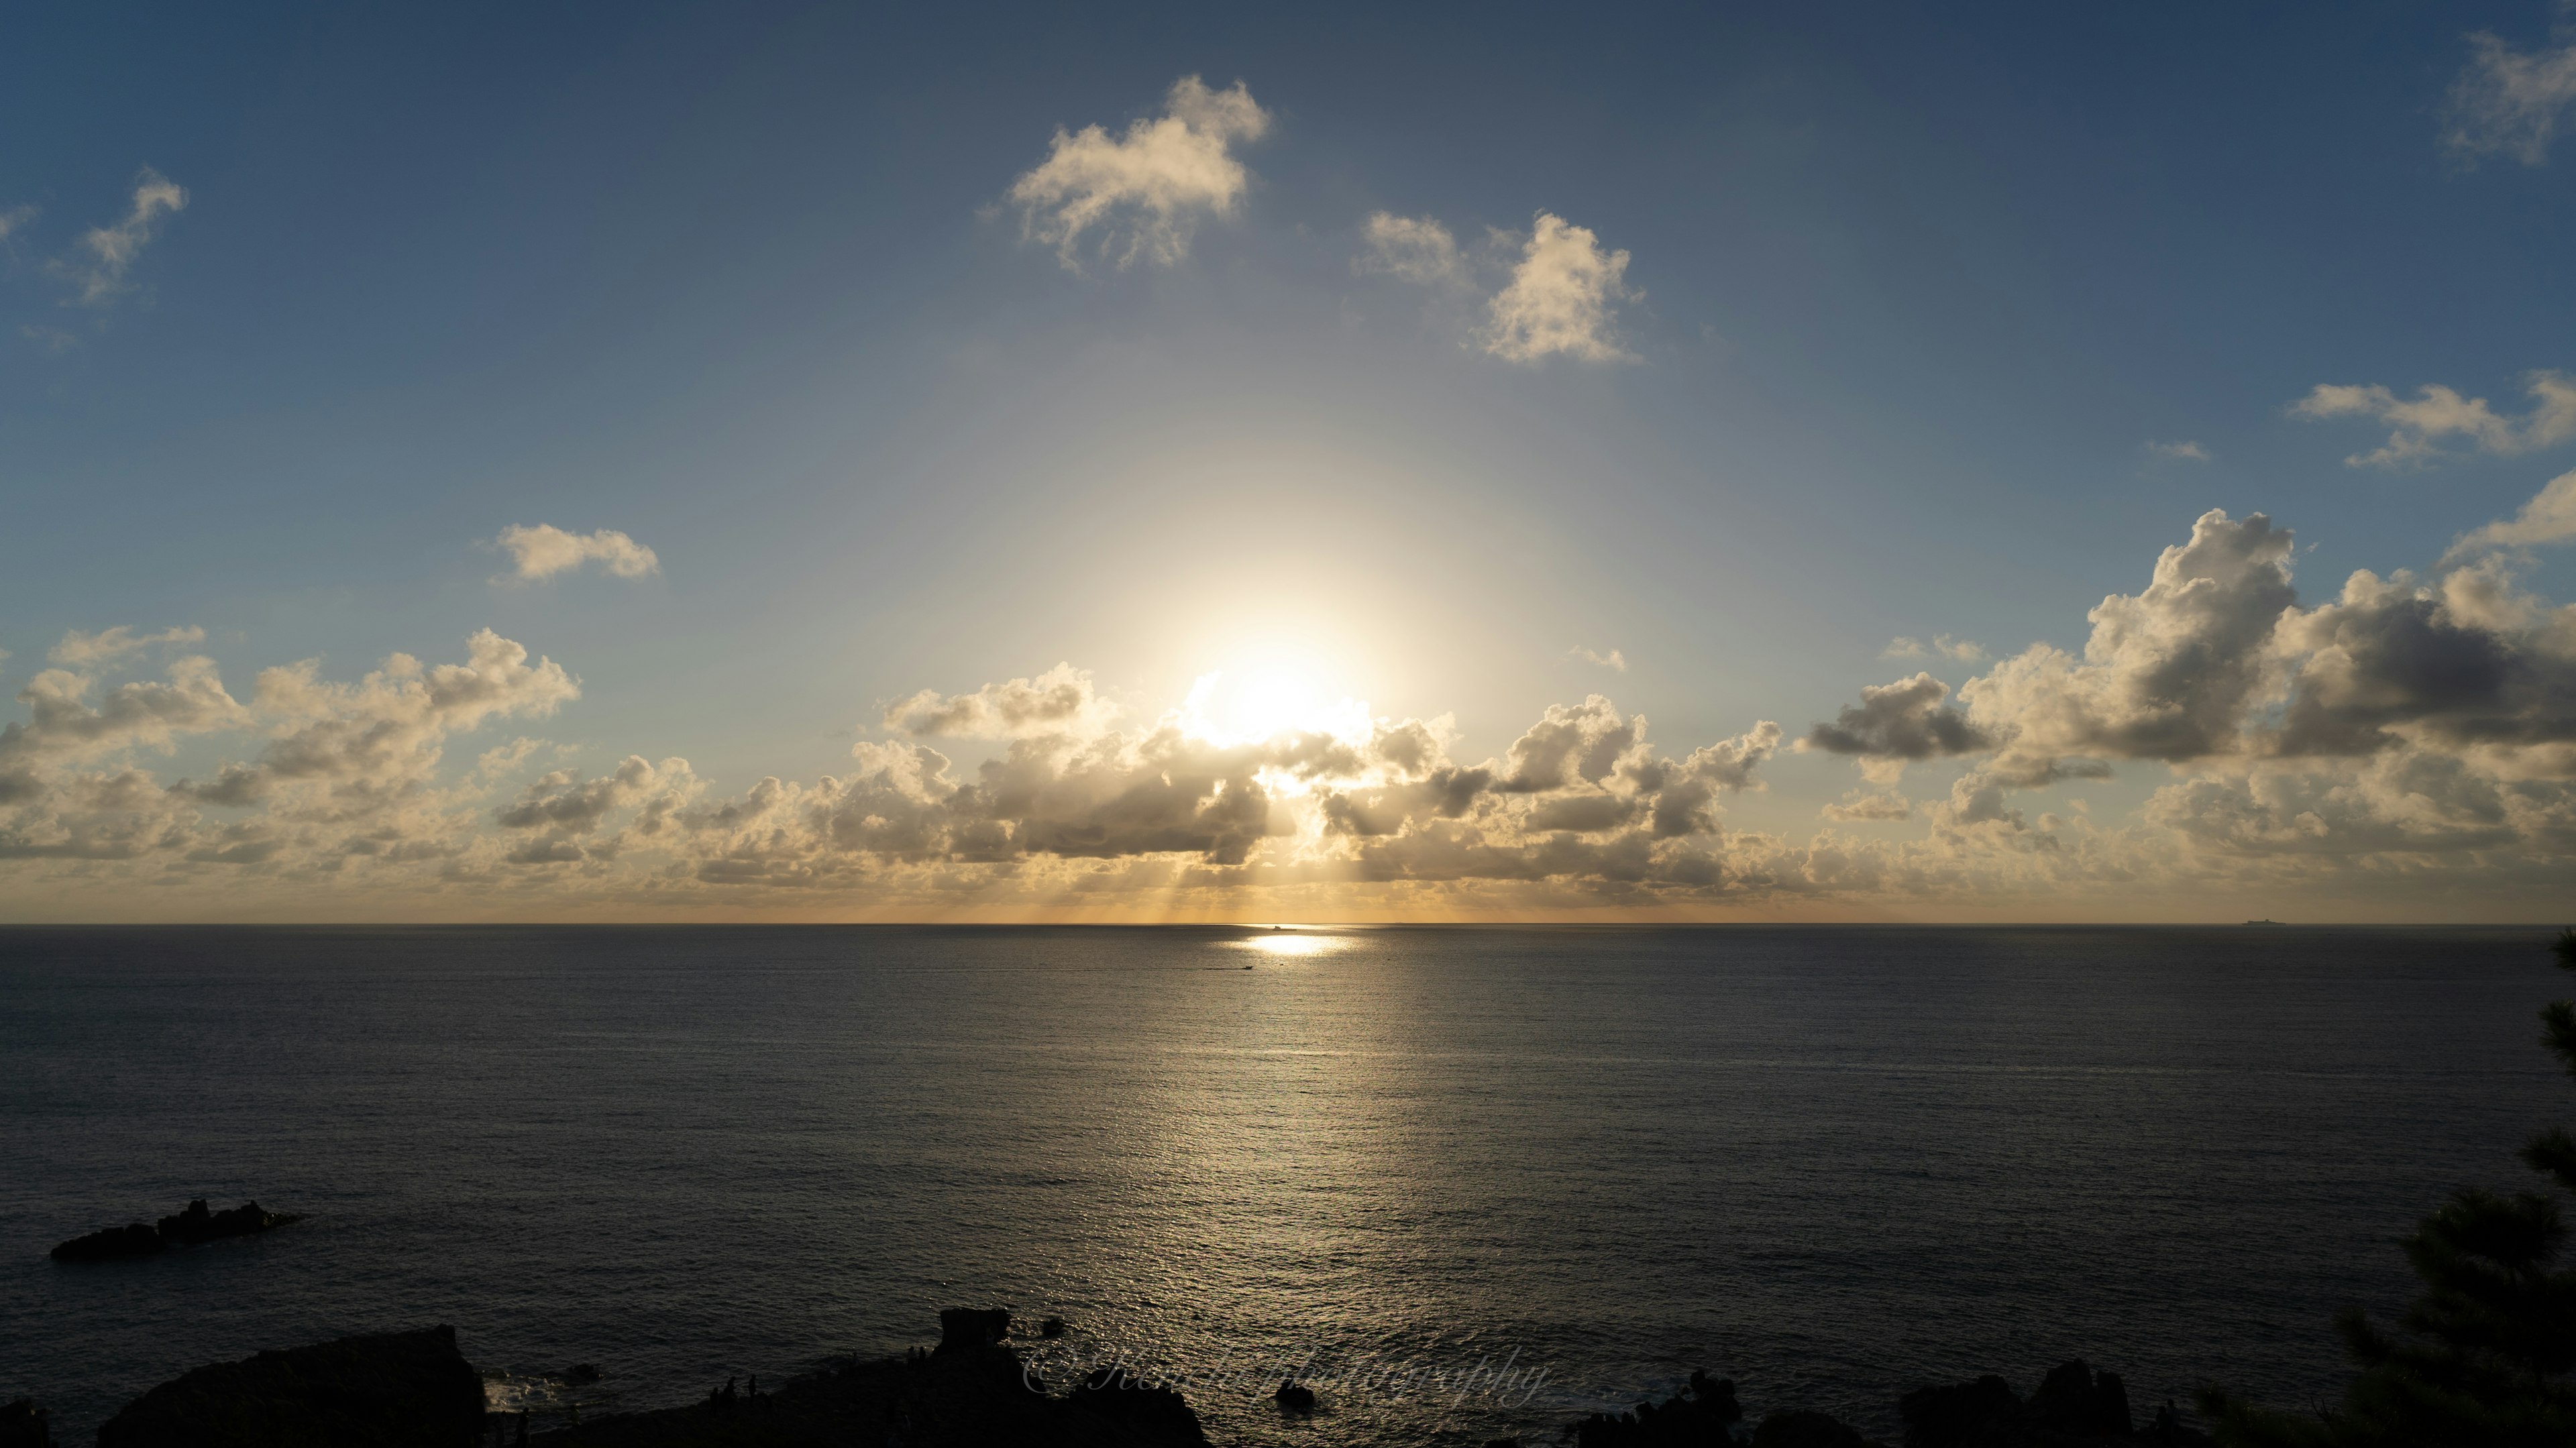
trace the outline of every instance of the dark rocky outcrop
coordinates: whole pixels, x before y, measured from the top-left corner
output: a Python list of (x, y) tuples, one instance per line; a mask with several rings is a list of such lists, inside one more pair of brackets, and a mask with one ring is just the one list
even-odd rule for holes
[(2146, 1432), (2137, 1432), (2124, 1383), (2117, 1373), (2095, 1370), (2079, 1358), (2053, 1368), (2028, 1400), (2022, 1399), (2003, 1378), (1989, 1375), (1968, 1383), (1921, 1388), (1900, 1399), (1906, 1448), (2090, 1448), (2137, 1444), (2207, 1444), (2209, 1437), (2182, 1427), (2169, 1412), (2160, 1414)]
[(49, 1414), (31, 1399), (22, 1397), (0, 1406), (0, 1448), (52, 1448)]
[(196, 1369), (135, 1399), (99, 1429), (98, 1448), (457, 1448), (470, 1441), (484, 1421), (484, 1389), (479, 1376), (457, 1349), (453, 1328), (442, 1326), (418, 1331), (357, 1336)]
[(210, 1211), (205, 1199), (193, 1199), (184, 1211), (160, 1218), (155, 1227), (136, 1223), (96, 1232), (58, 1244), (49, 1254), (58, 1261), (97, 1261), (148, 1256), (174, 1248), (263, 1232), (302, 1220), (298, 1215), (267, 1212), (254, 1201), (220, 1212)]
[(727, 1395), (721, 1388), (705, 1401), (681, 1408), (610, 1415), (530, 1437), (530, 1442), (549, 1448), (873, 1448), (896, 1442), (915, 1448), (1203, 1448), (1207, 1441), (1196, 1415), (1178, 1392), (1113, 1372), (1053, 1394), (1001, 1340), (1008, 1327), (1008, 1312), (961, 1309), (942, 1312), (942, 1341), (936, 1351), (871, 1362), (841, 1359), (825, 1371), (794, 1378), (772, 1390)]
[(1000, 1343), (1008, 1336), (1012, 1316), (1007, 1309), (973, 1309), (953, 1308), (940, 1311), (941, 1338), (935, 1351), (943, 1353), (964, 1350), (970, 1351), (988, 1348)]
[(1292, 1380), (1283, 1381), (1273, 1393), (1273, 1400), (1283, 1412), (1295, 1416), (1311, 1415), (1317, 1406), (1317, 1397), (1313, 1390)]
[(1573, 1434), (1579, 1448), (1697, 1448), (1701, 1445), (1724, 1445), (1733, 1443), (1733, 1428), (1743, 1417), (1732, 1379), (1710, 1379), (1704, 1372), (1694, 1371), (1685, 1391), (1661, 1403), (1642, 1402), (1632, 1411), (1617, 1415), (1593, 1414), (1574, 1425)]
[(1824, 1413), (1800, 1410), (1770, 1413), (1763, 1418), (1752, 1435), (1752, 1448), (1870, 1448), (1858, 1431)]

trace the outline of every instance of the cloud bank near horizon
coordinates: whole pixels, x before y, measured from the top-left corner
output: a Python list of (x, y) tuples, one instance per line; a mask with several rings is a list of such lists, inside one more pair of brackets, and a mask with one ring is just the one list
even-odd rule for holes
[[(2469, 535), (2432, 574), (2355, 572), (2321, 602), (2300, 601), (2289, 529), (2213, 509), (2156, 559), (2142, 591), (2103, 597), (2080, 652), (2036, 643), (1952, 684), (1926, 669), (1857, 691), (1857, 701), (1795, 735), (1759, 717), (1731, 736), (1669, 751), (1604, 694), (1547, 707), (1498, 755), (1462, 758), (1452, 718), (1379, 718), (1354, 705), (1322, 722), (1242, 738), (1206, 727), (1188, 703), (1147, 719), (1120, 708), (1071, 663), (952, 695), (926, 689), (882, 707), (844, 772), (720, 789), (680, 756), (631, 755), (598, 773), (545, 765), (562, 753), (538, 738), (485, 741), (468, 764), (448, 752), (471, 735), (550, 718), (581, 698), (570, 670), (486, 629), (447, 664), (396, 653), (354, 681), (333, 681), (313, 659), (268, 668), (237, 698), (193, 627), (69, 633), (16, 696), (27, 715), (0, 730), (0, 909), (153, 898), (178, 908), (312, 910), (329, 901), (408, 917), (599, 910), (1197, 917), (1295, 901), (1422, 919), (1541, 913), (1958, 909), (2253, 888), (2326, 897), (2538, 899), (2562, 888), (2576, 845), (2576, 608), (2533, 596), (2517, 580), (2531, 544), (2563, 540), (2561, 478), (2514, 518)], [(1862, 778), (1805, 838), (1730, 825), (1728, 801), (1764, 788), (1782, 753), (1852, 759)], [(2166, 776), (2125, 819), (2030, 808), (2035, 792), (2145, 768)], [(1944, 797), (1910, 799), (1899, 788), (1909, 767), (1958, 769)], [(113, 680), (155, 647), (169, 653), (158, 678)]]

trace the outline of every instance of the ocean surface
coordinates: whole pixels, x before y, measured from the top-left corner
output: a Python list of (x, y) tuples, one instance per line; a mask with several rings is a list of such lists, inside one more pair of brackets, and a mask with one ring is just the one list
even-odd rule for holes
[[(753, 1372), (773, 1382), (835, 1353), (885, 1354), (935, 1339), (939, 1307), (995, 1304), (1073, 1324), (1050, 1352), (1057, 1377), (1111, 1359), (1178, 1378), (1221, 1444), (1473, 1443), (1673, 1391), (1695, 1367), (1735, 1377), (1750, 1411), (1816, 1406), (1891, 1438), (1901, 1390), (1998, 1370), (2022, 1387), (2069, 1355), (2122, 1371), (2140, 1409), (2218, 1382), (2294, 1405), (2334, 1395), (2343, 1375), (2327, 1319), (2341, 1304), (2402, 1305), (2411, 1284), (2394, 1241), (2455, 1185), (2527, 1183), (2511, 1152), (2537, 1126), (2576, 1117), (2576, 1094), (2537, 1045), (2539, 1005), (2574, 992), (2535, 929), (330, 929), (0, 930), (0, 1397), (35, 1394), (76, 1444), (127, 1398), (194, 1365), (364, 1330), (451, 1323), (499, 1400), (660, 1407)], [(44, 1255), (64, 1237), (173, 1211), (194, 1196), (310, 1214), (299, 1226), (138, 1262), (71, 1267)], [(1290, 1423), (1266, 1399), (1284, 1360), (1321, 1379), (1324, 1413)], [(607, 1374), (578, 1391), (560, 1381), (575, 1361)]]

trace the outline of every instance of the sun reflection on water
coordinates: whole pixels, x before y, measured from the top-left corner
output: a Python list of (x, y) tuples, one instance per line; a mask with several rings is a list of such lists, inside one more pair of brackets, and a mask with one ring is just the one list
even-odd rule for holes
[(1352, 937), (1340, 934), (1283, 929), (1275, 929), (1222, 943), (1228, 947), (1249, 950), (1276, 957), (1307, 958), (1336, 954), (1351, 948), (1356, 942)]

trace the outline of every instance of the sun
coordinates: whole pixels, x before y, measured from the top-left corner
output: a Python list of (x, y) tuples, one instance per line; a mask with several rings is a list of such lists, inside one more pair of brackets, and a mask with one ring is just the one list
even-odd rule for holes
[(1227, 746), (1250, 744), (1305, 733), (1326, 733), (1342, 736), (1366, 732), (1368, 715), (1366, 702), (1333, 695), (1310, 669), (1288, 664), (1267, 664), (1239, 672), (1220, 670), (1201, 675), (1193, 685), (1181, 712), (1183, 725), (1193, 735)]

